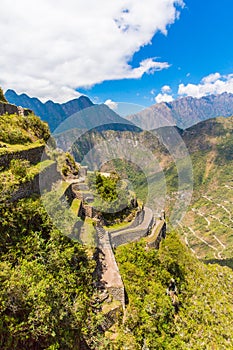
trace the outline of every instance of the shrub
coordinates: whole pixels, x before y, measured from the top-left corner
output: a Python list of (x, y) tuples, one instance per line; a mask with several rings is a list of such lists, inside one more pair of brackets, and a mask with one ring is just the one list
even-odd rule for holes
[(28, 169), (30, 165), (29, 161), (25, 160), (15, 159), (13, 159), (10, 164), (10, 169), (13, 175), (18, 178), (22, 179), (26, 177), (27, 175), (27, 169)]

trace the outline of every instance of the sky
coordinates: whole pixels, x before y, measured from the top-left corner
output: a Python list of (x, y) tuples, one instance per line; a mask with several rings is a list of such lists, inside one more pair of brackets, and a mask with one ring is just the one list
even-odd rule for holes
[(58, 102), (64, 102), (84, 94), (96, 103), (105, 103), (114, 108), (118, 102), (147, 106), (164, 101), (168, 102), (184, 96), (200, 97), (225, 92), (233, 92), (233, 26), (232, 22), (233, 8), (233, 0), (216, 1), (210, 0), (63, 0), (42, 0), (35, 2), (28, 0), (1, 0), (0, 25), (1, 39), (0, 68), (0, 84), (4, 90), (13, 89), (18, 93), (26, 93), (32, 97), (37, 97), (43, 101), (52, 100)]

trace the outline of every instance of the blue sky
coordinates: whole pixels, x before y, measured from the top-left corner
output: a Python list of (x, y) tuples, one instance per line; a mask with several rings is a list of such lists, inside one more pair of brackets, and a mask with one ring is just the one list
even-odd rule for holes
[(26, 93), (39, 98), (43, 101), (50, 100), (64, 102), (84, 94), (88, 95), (94, 102), (100, 103), (104, 102), (114, 107), (115, 102), (132, 103), (147, 106), (163, 101), (169, 102), (176, 98), (189, 95), (198, 98), (212, 93), (233, 92), (233, 48), (232, 44), (233, 32), (232, 18), (233, 10), (233, 0), (216, 1), (212, 0), (100, 0), (58, 0), (54, 7), (54, 0), (41, 0), (35, 4), (29, 0), (22, 0), (18, 3), (13, 0), (2, 0), (0, 16), (0, 30), (5, 40), (1, 44), (0, 71), (0, 85), (5, 90), (9, 88), (13, 89), (18, 93)]
[(115, 81), (108, 81), (96, 85), (90, 89), (78, 89), (82, 92), (85, 93), (93, 99), (97, 101), (104, 101), (108, 99), (125, 102), (136, 103), (147, 106), (155, 103), (154, 97), (161, 92), (161, 88), (165, 85), (169, 85), (172, 90), (174, 99), (176, 98), (179, 84), (199, 84), (204, 77), (217, 72), (221, 75), (228, 75), (233, 73), (233, 24), (232, 20), (233, 12), (233, 1), (229, 0), (216, 1), (210, 0), (185, 0), (185, 8), (181, 10), (180, 19), (171, 25), (166, 36), (161, 33), (157, 33), (153, 38), (151, 44), (144, 47), (133, 56), (132, 65), (137, 66), (140, 61), (148, 57), (158, 57), (163, 61), (167, 62), (172, 65), (167, 69), (155, 73), (151, 75), (145, 74), (139, 79), (126, 79)]

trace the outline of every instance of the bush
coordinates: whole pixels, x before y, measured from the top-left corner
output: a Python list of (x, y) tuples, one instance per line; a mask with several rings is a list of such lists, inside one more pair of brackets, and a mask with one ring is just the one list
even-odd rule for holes
[(13, 159), (10, 164), (10, 169), (13, 175), (18, 178), (22, 179), (26, 177), (27, 175), (27, 170), (30, 166), (30, 165), (29, 161), (25, 160), (15, 159)]

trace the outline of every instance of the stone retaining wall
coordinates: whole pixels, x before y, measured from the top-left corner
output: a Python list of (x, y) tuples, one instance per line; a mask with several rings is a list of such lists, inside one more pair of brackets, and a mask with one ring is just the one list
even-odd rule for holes
[(147, 242), (147, 246), (151, 248), (159, 249), (160, 244), (161, 240), (166, 238), (166, 224), (165, 220), (162, 220), (160, 226), (161, 224), (161, 227), (156, 238), (154, 238), (156, 239), (150, 242)]
[(114, 247), (118, 247), (119, 246), (130, 242), (135, 241), (147, 236), (148, 232), (148, 229), (143, 229), (145, 230), (136, 230), (128, 231), (122, 234), (116, 235), (113, 237), (112, 238), (112, 243)]
[(63, 194), (60, 199), (61, 199), (62, 202), (63, 200), (68, 202), (70, 206), (72, 202), (76, 197), (76, 194), (74, 193), (72, 188), (72, 184), (70, 184), (67, 188)]
[(21, 151), (9, 152), (5, 153), (7, 154), (0, 155), (0, 167), (2, 167), (5, 169), (9, 167), (10, 165), (11, 160), (16, 159), (21, 159), (28, 160), (32, 165), (39, 163), (41, 160), (43, 154), (43, 160), (45, 160), (44, 153), (45, 146), (41, 145), (36, 147)]
[[(127, 225), (127, 229), (128, 229), (130, 229), (140, 225), (143, 221), (144, 217), (144, 211), (142, 210), (138, 210), (136, 213), (136, 215), (132, 223), (128, 226)], [(111, 234), (116, 233), (123, 232), (121, 231), (127, 230), (124, 228), (120, 229), (115, 229), (111, 230)]]
[[(152, 211), (147, 208), (148, 213), (147, 216), (148, 216), (147, 220), (143, 222), (139, 225), (138, 226), (129, 228), (112, 233), (111, 234), (111, 240), (112, 244), (114, 247), (118, 247), (120, 245), (125, 244), (129, 242), (138, 240), (148, 235), (149, 232), (153, 224), (153, 215)], [(144, 219), (145, 212), (144, 211), (143, 218)]]
[(36, 194), (40, 195), (41, 193), (41, 189), (43, 188), (49, 191), (52, 187), (53, 183), (54, 183), (62, 178), (59, 172), (57, 172), (57, 165), (58, 164), (54, 163), (49, 166), (43, 170), (43, 174), (42, 178), (38, 173), (31, 181), (21, 184), (17, 190), (13, 193), (11, 199), (12, 201), (16, 201), (23, 198), (27, 198), (33, 195), (34, 194)]

